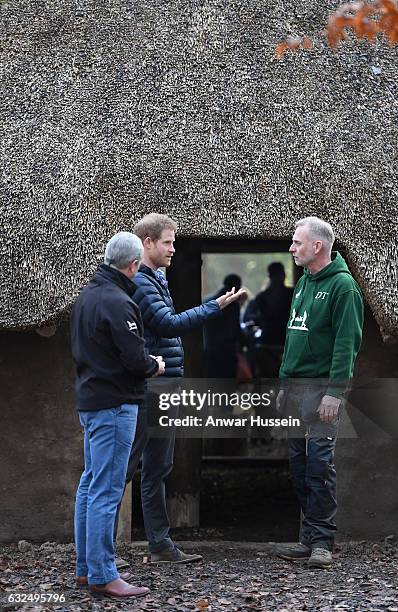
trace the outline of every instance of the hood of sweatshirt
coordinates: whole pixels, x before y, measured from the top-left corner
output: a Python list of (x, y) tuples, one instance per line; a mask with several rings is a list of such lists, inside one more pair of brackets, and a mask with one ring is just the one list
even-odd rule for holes
[(308, 281), (315, 282), (319, 281), (332, 276), (341, 272), (345, 272), (351, 275), (347, 265), (340, 253), (336, 251), (332, 251), (331, 256), (332, 261), (321, 270), (317, 273), (312, 275), (308, 270), (309, 269), (304, 269), (304, 275), (307, 277)]

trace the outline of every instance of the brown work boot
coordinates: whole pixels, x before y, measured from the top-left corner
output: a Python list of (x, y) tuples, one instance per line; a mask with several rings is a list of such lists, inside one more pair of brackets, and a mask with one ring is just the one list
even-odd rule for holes
[(140, 587), (131, 585), (119, 578), (104, 585), (89, 585), (89, 591), (91, 595), (97, 598), (103, 598), (105, 597), (117, 599), (125, 599), (146, 596), (150, 591), (150, 589), (146, 587)]

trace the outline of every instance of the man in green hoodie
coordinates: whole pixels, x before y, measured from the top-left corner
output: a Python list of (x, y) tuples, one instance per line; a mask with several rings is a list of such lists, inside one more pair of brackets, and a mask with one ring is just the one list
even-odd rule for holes
[(302, 511), (302, 521), (299, 544), (278, 546), (276, 551), (279, 556), (290, 560), (307, 559), (311, 567), (326, 567), (331, 564), (335, 532), (336, 498), (336, 473), (333, 463), (340, 407), (347, 384), (353, 373), (355, 359), (361, 343), (363, 320), (363, 295), (339, 252), (332, 252), (334, 233), (330, 224), (316, 217), (308, 217), (297, 221), (290, 251), (293, 255), (296, 265), (304, 267), (304, 273), (294, 289), (283, 358), (280, 370), (281, 388), (277, 398), (277, 408), (287, 414), (299, 416), (302, 426), (297, 434), (290, 431), (288, 443), (291, 477)]

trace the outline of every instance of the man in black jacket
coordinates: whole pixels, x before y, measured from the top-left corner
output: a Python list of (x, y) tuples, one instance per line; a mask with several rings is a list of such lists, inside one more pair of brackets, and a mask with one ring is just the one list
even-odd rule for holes
[(113, 529), (117, 507), (122, 496), (128, 461), (135, 434), (138, 406), (143, 401), (145, 378), (164, 373), (164, 363), (161, 357), (152, 357), (146, 352), (140, 310), (132, 299), (135, 288), (132, 279), (138, 270), (143, 251), (141, 240), (131, 233), (123, 232), (117, 234), (108, 242), (105, 253), (104, 264), (100, 265), (94, 277), (80, 294), (72, 310), (71, 321), (72, 354), (77, 366), (76, 393), (76, 404), (84, 434), (84, 450), (85, 468), (77, 491), (75, 511), (76, 571), (76, 582), (78, 586), (88, 585), (93, 595), (126, 598), (147, 595), (149, 588), (128, 585), (129, 575), (119, 576), (115, 564), (113, 538)]
[[(238, 354), (241, 337), (240, 318), (240, 306), (237, 301), (227, 309), (223, 311), (218, 319), (211, 319), (205, 322), (204, 327), (204, 346), (207, 363), (207, 376), (210, 378), (229, 378), (235, 380), (237, 375), (238, 359)], [(222, 287), (214, 294), (205, 299), (206, 302), (219, 297), (232, 288), (239, 289), (241, 286), (241, 276), (232, 273), (227, 275), (224, 279)]]
[(285, 269), (282, 263), (278, 262), (272, 262), (268, 267), (268, 273), (269, 283), (266, 289), (258, 294), (255, 299), (255, 304), (260, 317), (262, 330), (261, 343), (265, 345), (278, 346), (283, 346), (285, 342), (286, 332), (286, 328), (289, 317), (293, 293), (293, 289), (285, 286)]
[[(153, 213), (138, 221), (133, 231), (141, 238), (144, 246), (143, 263), (135, 279), (136, 289), (134, 299), (140, 308), (144, 324), (146, 342), (149, 351), (155, 351), (165, 359), (165, 376), (176, 378), (183, 377), (184, 356), (181, 335), (203, 324), (205, 320), (218, 315), (222, 309), (238, 299), (242, 295), (242, 291), (235, 293), (233, 289), (213, 300), (180, 313), (175, 312), (165, 276), (159, 268), (169, 267), (175, 250), (174, 246), (176, 226), (175, 222), (165, 215)], [(141, 411), (137, 429), (137, 433), (129, 463), (126, 482), (131, 480), (142, 455), (141, 492), (145, 528), (153, 563), (186, 563), (202, 559), (200, 555), (186, 554), (176, 547), (169, 534), (170, 526), (166, 505), (165, 481), (172, 469), (175, 438), (175, 431), (163, 438), (148, 438), (145, 420), (145, 411)], [(148, 391), (146, 404), (150, 411), (157, 408), (150, 405), (150, 398), (157, 395)]]

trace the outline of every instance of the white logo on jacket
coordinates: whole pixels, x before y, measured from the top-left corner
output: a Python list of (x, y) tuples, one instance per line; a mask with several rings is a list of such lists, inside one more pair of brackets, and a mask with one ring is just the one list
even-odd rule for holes
[(321, 299), (323, 300), (330, 294), (327, 292), (318, 291), (315, 297), (315, 299)]
[(129, 328), (129, 331), (134, 331), (138, 329), (137, 324), (134, 322), (126, 321), (127, 324)]
[(303, 316), (296, 316), (297, 314), (295, 309), (293, 308), (291, 317), (288, 324), (288, 329), (295, 329), (303, 331), (309, 331), (307, 326), (306, 325), (307, 318), (308, 316), (307, 311), (304, 311), (304, 312)]

